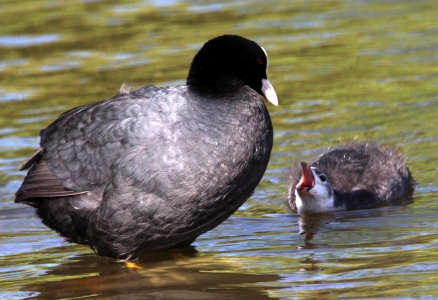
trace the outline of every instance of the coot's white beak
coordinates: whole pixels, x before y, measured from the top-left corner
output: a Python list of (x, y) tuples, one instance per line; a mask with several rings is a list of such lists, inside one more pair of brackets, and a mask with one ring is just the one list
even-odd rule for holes
[(261, 90), (265, 98), (271, 103), (276, 106), (278, 106), (278, 99), (275, 91), (268, 79), (262, 79), (262, 86)]

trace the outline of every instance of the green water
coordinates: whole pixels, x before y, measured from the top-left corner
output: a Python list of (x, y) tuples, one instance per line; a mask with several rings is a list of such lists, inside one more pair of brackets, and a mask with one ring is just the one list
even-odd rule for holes
[[(438, 298), (438, 184), (438, 119), (438, 6), (436, 1), (268, 1), (242, 1), (229, 4), (210, 1), (48, 1), (36, 0), (3, 1), (0, 8), (0, 298), (13, 299), (35, 298), (46, 299), (104, 298), (145, 299), (254, 299), (415, 298)], [(134, 90), (146, 84), (165, 85), (183, 85), (192, 57), (206, 40), (225, 33), (238, 34), (256, 41), (267, 50), (270, 60), (269, 77), (277, 92), (280, 103), (279, 107), (268, 106), (274, 123), (275, 143), (268, 171), (254, 195), (226, 222), (199, 238), (191, 249), (167, 250), (142, 256), (135, 267), (109, 259), (97, 257), (85, 246), (67, 244), (38, 220), (30, 207), (13, 203), (13, 196), (25, 174), (18, 171), (22, 163), (38, 148), (38, 132), (65, 110), (80, 105), (99, 101), (114, 95), (125, 80)], [(397, 146), (408, 158), (408, 164), (417, 182), (413, 204), (353, 212), (342, 212), (316, 219), (304, 219), (287, 211), (288, 166), (319, 154), (327, 148), (352, 139), (369, 139), (381, 144)], [(310, 226), (318, 232), (311, 239), (299, 234), (300, 228)]]

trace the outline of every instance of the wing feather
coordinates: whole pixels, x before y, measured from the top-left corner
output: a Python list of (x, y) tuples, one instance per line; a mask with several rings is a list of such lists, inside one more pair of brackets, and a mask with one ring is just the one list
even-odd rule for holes
[(31, 157), (21, 168), (24, 169), (31, 167), (20, 188), (16, 193), (14, 202), (19, 203), (26, 203), (31, 204), (37, 202), (38, 198), (57, 197), (62, 197), (76, 195), (88, 192), (86, 191), (73, 191), (64, 187), (61, 180), (53, 174), (53, 173), (47, 166), (46, 161), (40, 159), (44, 150), (41, 149)]

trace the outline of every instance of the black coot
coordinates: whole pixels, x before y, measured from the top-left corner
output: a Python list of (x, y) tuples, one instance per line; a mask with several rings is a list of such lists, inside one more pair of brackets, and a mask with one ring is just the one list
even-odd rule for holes
[(310, 167), (302, 161), (301, 167), (296, 166), (292, 172), (288, 199), (290, 208), (300, 214), (314, 214), (340, 210), (366, 209), (390, 204), (406, 198), (413, 194), (414, 182), (407, 166), (405, 157), (394, 149), (381, 147), (369, 142), (351, 142), (321, 155)]
[(267, 78), (268, 58), (264, 49), (252, 41), (238, 36), (224, 35), (208, 41), (194, 57), (187, 79), (187, 86), (157, 88), (151, 85), (132, 92), (122, 88), (116, 96), (98, 103), (74, 108), (66, 112), (40, 133), (42, 147), (21, 169), (30, 169), (16, 195), (15, 202), (25, 203), (35, 207), (44, 224), (57, 231), (69, 241), (89, 245), (100, 255), (133, 260), (144, 252), (163, 248), (189, 245), (200, 235), (222, 223), (250, 197), (266, 170), (273, 142), (273, 130), (269, 114), (260, 94), (277, 106), (277, 96)]

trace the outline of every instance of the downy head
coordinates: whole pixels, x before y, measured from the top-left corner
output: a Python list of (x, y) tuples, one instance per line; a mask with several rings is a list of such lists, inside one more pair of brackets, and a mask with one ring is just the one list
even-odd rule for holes
[(309, 167), (305, 162), (301, 162), (302, 170), (302, 178), (296, 186), (295, 191), (297, 212), (300, 214), (314, 214), (330, 212), (335, 210), (335, 197), (334, 192), (327, 175), (319, 169), (315, 167)]

